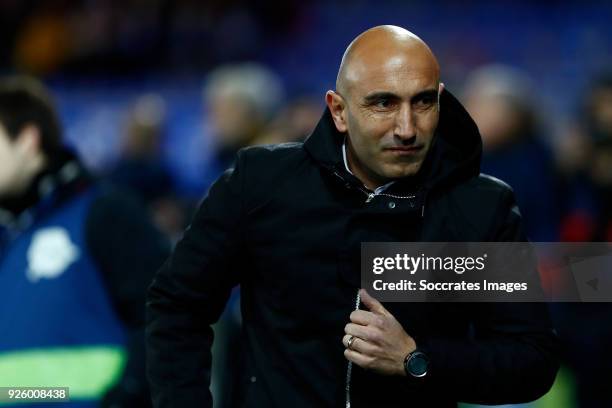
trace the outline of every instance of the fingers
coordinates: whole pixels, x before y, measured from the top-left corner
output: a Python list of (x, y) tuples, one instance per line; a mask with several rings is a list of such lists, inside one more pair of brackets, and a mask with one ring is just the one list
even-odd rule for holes
[(365, 326), (370, 325), (378, 325), (380, 318), (373, 313), (368, 311), (360, 310), (354, 310), (350, 315), (350, 321), (353, 323)]
[(345, 327), (345, 333), (362, 339), (367, 340), (372, 337), (372, 329), (366, 326), (359, 325), (352, 323), (348, 323)]
[(377, 300), (371, 296), (369, 294), (365, 289), (360, 289), (359, 294), (360, 292), (360, 298), (363, 304), (372, 312), (376, 314), (384, 314), (388, 313), (382, 304)]
[(363, 368), (370, 368), (375, 360), (373, 357), (366, 355), (350, 349), (345, 349), (344, 354), (345, 358)]
[(344, 346), (348, 349), (354, 351), (358, 353), (369, 355), (374, 355), (377, 349), (375, 346), (367, 342), (361, 338), (354, 336), (349, 349), (348, 345), (351, 335), (345, 335), (342, 340)]

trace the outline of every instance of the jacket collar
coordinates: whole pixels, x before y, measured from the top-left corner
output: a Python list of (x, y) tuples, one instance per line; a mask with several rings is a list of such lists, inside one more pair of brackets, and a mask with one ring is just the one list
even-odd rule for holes
[(342, 164), (342, 146), (345, 135), (336, 130), (330, 110), (326, 108), (322, 116), (314, 130), (304, 143), (304, 147), (317, 163), (325, 167), (334, 168), (339, 168)]
[[(393, 190), (408, 186), (412, 189), (417, 185), (419, 189), (430, 190), (447, 187), (469, 178), (477, 176), (480, 172), (480, 164), (482, 152), (482, 141), (476, 125), (459, 101), (449, 91), (443, 90), (440, 102), (441, 106), (440, 119), (435, 136), (435, 140), (421, 169), (416, 176), (398, 180)], [(326, 109), (313, 132), (304, 143), (304, 147), (311, 157), (320, 165), (328, 169), (336, 171), (343, 168), (341, 148), (345, 135), (337, 131), (329, 109)]]
[(36, 176), (26, 191), (18, 197), (0, 201), (0, 226), (11, 229), (22, 229), (47, 210), (54, 208), (74, 195), (90, 186), (92, 180), (91, 176), (74, 153), (66, 148), (55, 153), (46, 168)]

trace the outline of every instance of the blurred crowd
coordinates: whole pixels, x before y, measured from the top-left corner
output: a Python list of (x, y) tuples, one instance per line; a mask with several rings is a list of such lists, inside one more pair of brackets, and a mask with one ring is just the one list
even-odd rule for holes
[[(543, 242), (570, 241), (612, 241), (612, 72), (594, 77), (584, 92), (575, 115), (558, 135), (544, 125), (543, 115), (546, 111), (534, 90), (537, 83), (527, 73), (508, 65), (494, 64), (480, 67), (468, 75), (464, 84), (456, 92), (478, 125), (482, 135), (484, 150), (482, 171), (504, 180), (513, 187), (531, 240)], [(303, 141), (314, 127), (322, 113), (323, 103), (312, 95), (286, 98), (281, 79), (269, 68), (254, 61), (220, 66), (210, 71), (202, 89), (202, 111), (206, 111), (207, 133), (213, 154), (207, 168), (215, 177), (231, 165), (237, 149), (251, 145)], [(173, 206), (170, 201), (180, 203), (182, 198), (173, 187), (173, 177), (165, 166), (162, 156), (166, 102), (158, 94), (144, 94), (133, 102), (125, 125), (122, 146), (117, 161), (107, 172), (113, 180), (134, 190), (150, 205), (158, 225), (172, 235), (180, 232), (188, 219), (184, 214), (194, 202)]]
[[(171, 244), (179, 238), (209, 184), (232, 164), (236, 150), (249, 145), (304, 141), (324, 110), (323, 96), (316, 87), (300, 89), (286, 79), (292, 76), (275, 68), (267, 43), (283, 44), (283, 38), (300, 35), (313, 17), (305, 5), (295, 1), (277, 2), (213, 1), (41, 1), (5, 0), (0, 3), (0, 68), (6, 73), (25, 72), (48, 80), (51, 90), (57, 92), (59, 117), (65, 122), (64, 131), (72, 135), (77, 128), (87, 138), (88, 122), (75, 128), (71, 111), (78, 108), (64, 105), (73, 101), (90, 101), (96, 108), (96, 94), (70, 99), (71, 77), (82, 91), (88, 89), (87, 75), (107, 76), (159, 72), (198, 77), (187, 93), (160, 91), (149, 85), (144, 92), (136, 85), (121, 96), (120, 115), (111, 116), (116, 140), (98, 140), (98, 144), (115, 144), (111, 159), (100, 166), (90, 166), (96, 177), (114, 184), (137, 202), (151, 225)], [(512, 185), (531, 241), (612, 241), (612, 67), (601, 66), (586, 75), (563, 117), (551, 117), (550, 101), (540, 92), (542, 79), (517, 64), (492, 62), (458, 70), (451, 60), (442, 58), (442, 77), (447, 68), (452, 82), (448, 88), (462, 101), (480, 129), (484, 145), (482, 171), (499, 178)], [(611, 406), (612, 398), (604, 383), (612, 366), (610, 308), (603, 305), (560, 306), (552, 312), (563, 341), (567, 381), (556, 385), (551, 394), (570, 396), (562, 401), (551, 398), (535, 406), (578, 407)], [(216, 359), (212, 386), (219, 407), (231, 405), (232, 370), (240, 367), (238, 334), (240, 330), (239, 294), (236, 290), (216, 330), (219, 338), (229, 340), (215, 342)], [(182, 153), (204, 157), (194, 171), (199, 183), (187, 190), (167, 156), (179, 155), (179, 167)], [(200, 133), (188, 135), (199, 142), (181, 146), (176, 138), (169, 138), (170, 129)], [(185, 117), (171, 112), (179, 108), (198, 113), (198, 126), (184, 126)], [(86, 164), (93, 164), (74, 136), (65, 143), (73, 146)], [(149, 259), (159, 265), (168, 248), (161, 245)], [(127, 262), (116, 272), (129, 282), (131, 264)], [(131, 331), (141, 330), (141, 317), (127, 324)], [(337, 65), (342, 47), (333, 56), (319, 55)], [(468, 48), (465, 59), (473, 57), (473, 48)], [(0, 375), (3, 368), (0, 346)], [(282, 67), (293, 66), (285, 60)], [(332, 76), (326, 82), (333, 87)], [(6, 216), (0, 220), (6, 228)]]
[(167, 0), (3, 0), (0, 5), (0, 65), (9, 64), (40, 74), (48, 74), (60, 70), (66, 73), (122, 73), (161, 69), (174, 69), (184, 71), (202, 70), (227, 61), (252, 58), (260, 54), (269, 39), (292, 30), (299, 15), (300, 3), (292, 0), (280, 3), (268, 0), (252, 2), (238, 0), (210, 1), (186, 0), (179, 1)]

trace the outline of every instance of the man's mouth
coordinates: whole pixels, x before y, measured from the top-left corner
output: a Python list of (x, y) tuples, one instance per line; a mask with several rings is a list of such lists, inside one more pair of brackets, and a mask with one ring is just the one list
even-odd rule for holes
[(419, 146), (401, 146), (385, 148), (384, 151), (389, 152), (393, 154), (402, 156), (405, 155), (412, 155), (416, 154), (422, 150), (424, 146), (420, 145), (417, 145)]

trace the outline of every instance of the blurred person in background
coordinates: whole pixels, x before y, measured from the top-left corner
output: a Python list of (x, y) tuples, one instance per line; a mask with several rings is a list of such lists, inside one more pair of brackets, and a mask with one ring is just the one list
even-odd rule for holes
[[(563, 218), (561, 232), (563, 241), (597, 241), (612, 242), (612, 72), (596, 78), (585, 94), (580, 116), (578, 132), (562, 146), (561, 159), (567, 180), (568, 196), (571, 200)], [(575, 376), (578, 406), (582, 408), (612, 407), (612, 395), (609, 381), (612, 365), (612, 303), (565, 303), (554, 305), (553, 317), (561, 339), (562, 357)]]
[(466, 102), (466, 108), (474, 119), (480, 131), (483, 141), (482, 171), (504, 180), (512, 186), (524, 220), (527, 236), (534, 241), (557, 241), (559, 236), (560, 208), (558, 201), (558, 178), (553, 157), (542, 138), (537, 121), (538, 111), (542, 109), (534, 101), (534, 85), (529, 77), (523, 72), (515, 68), (501, 65), (490, 65), (479, 68), (470, 75), (464, 87), (464, 95)]
[(81, 407), (148, 407), (150, 403), (144, 374), (143, 329), (145, 292), (153, 273), (170, 251), (167, 241), (151, 224), (136, 201), (112, 187), (94, 179), (83, 166), (78, 157), (62, 144), (62, 131), (52, 98), (41, 83), (31, 78), (11, 77), (0, 80), (0, 334), (0, 386), (69, 387), (71, 403), (53, 406)]
[(321, 102), (312, 96), (303, 95), (292, 98), (286, 102), (285, 106), (279, 111), (258, 140), (259, 143), (266, 144), (272, 144), (290, 142), (299, 142), (304, 141), (309, 134), (313, 131), (320, 117), (320, 113), (323, 106)]
[(245, 63), (225, 65), (218, 67), (207, 76), (203, 93), (207, 116), (210, 123), (219, 173), (231, 166), (238, 150), (243, 147), (258, 144), (265, 143), (265, 129), (279, 109), (284, 98), (284, 91), (281, 81), (271, 70), (260, 64), (251, 62)]
[(565, 139), (560, 150), (560, 160), (573, 201), (569, 203), (562, 225), (562, 238), (566, 241), (603, 241), (612, 242), (612, 72), (598, 76), (586, 92), (577, 129), (571, 136)]
[[(232, 165), (238, 150), (246, 146), (272, 142), (267, 131), (270, 122), (277, 113), (284, 96), (284, 90), (280, 80), (269, 68), (257, 63), (243, 63), (223, 65), (210, 72), (206, 79), (203, 93), (207, 116), (210, 122), (215, 154), (215, 163), (213, 169), (216, 173), (215, 177)], [(239, 289), (234, 288), (225, 310), (218, 323), (214, 325), (215, 335), (218, 340), (214, 343), (212, 352), (215, 356), (212, 372), (211, 390), (215, 398), (215, 408), (235, 405), (237, 383), (245, 361), (240, 337), (241, 327), (240, 294)], [(274, 137), (275, 141), (279, 143), (278, 137)], [(286, 137), (284, 131), (281, 137)]]
[(596, 80), (588, 95), (585, 118), (587, 132), (592, 145), (588, 169), (588, 175), (593, 185), (597, 206), (597, 212), (595, 226), (592, 240), (612, 242), (612, 72)]
[(147, 94), (139, 97), (133, 105), (128, 117), (121, 153), (119, 159), (110, 173), (110, 179), (117, 185), (124, 187), (137, 195), (150, 210), (156, 226), (170, 238), (172, 242), (176, 241), (185, 227), (187, 206), (181, 203), (176, 193), (173, 177), (163, 160), (161, 149), (165, 127), (166, 105), (161, 96), (154, 94)]

